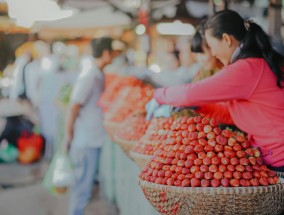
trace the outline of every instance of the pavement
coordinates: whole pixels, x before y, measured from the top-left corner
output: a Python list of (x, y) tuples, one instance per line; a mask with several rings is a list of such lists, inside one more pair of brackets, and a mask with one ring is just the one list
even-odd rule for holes
[[(54, 196), (44, 189), (41, 182), (48, 165), (45, 161), (30, 165), (20, 165), (16, 163), (10, 164), (0, 164), (0, 215), (68, 215), (68, 193), (60, 196)], [(99, 186), (95, 186), (94, 191), (94, 197), (86, 209), (85, 215), (118, 215), (118, 211), (115, 205), (107, 201), (100, 192)]]

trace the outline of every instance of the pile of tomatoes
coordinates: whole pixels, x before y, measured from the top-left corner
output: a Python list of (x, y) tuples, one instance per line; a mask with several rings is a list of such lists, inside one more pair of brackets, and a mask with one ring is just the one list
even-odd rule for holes
[(134, 148), (133, 150), (134, 152), (146, 155), (154, 155), (154, 153), (165, 140), (167, 139), (168, 133), (172, 124), (174, 120), (173, 118), (153, 118), (150, 122), (148, 128), (145, 133), (141, 138), (138, 143)]
[(278, 183), (279, 179), (274, 171), (269, 170), (263, 163), (259, 149), (253, 147), (247, 140), (244, 134), (233, 132), (227, 129), (223, 130), (220, 129), (216, 120), (198, 116), (193, 117), (182, 117), (175, 120), (170, 127), (170, 131), (167, 136), (160, 139), (163, 143), (155, 152), (156, 155), (140, 174), (140, 178), (154, 183), (173, 186), (192, 187), (231, 187), (266, 186)]
[(125, 120), (121, 123), (116, 131), (116, 134), (120, 139), (132, 141), (136, 141), (138, 140), (144, 135), (147, 128), (149, 124), (149, 122), (145, 120), (145, 114), (137, 114), (139, 115), (134, 115), (130, 116)]

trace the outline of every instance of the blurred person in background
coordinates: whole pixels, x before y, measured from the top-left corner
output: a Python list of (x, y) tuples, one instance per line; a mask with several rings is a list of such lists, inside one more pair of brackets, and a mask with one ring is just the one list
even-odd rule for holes
[(191, 51), (195, 58), (198, 63), (200, 63), (201, 67), (200, 69), (193, 79), (192, 82), (196, 82), (209, 77), (213, 75), (219, 71), (222, 67), (223, 66), (221, 62), (215, 57), (212, 54), (210, 48), (207, 43), (205, 38), (204, 31), (204, 24), (201, 24), (201, 25), (197, 27), (197, 30), (191, 42)]
[(70, 155), (71, 161), (74, 167), (75, 179), (75, 183), (70, 189), (69, 215), (83, 215), (86, 206), (90, 200), (93, 190), (93, 183), (95, 180), (99, 158), (100, 150), (105, 138), (105, 132), (103, 126), (103, 114), (101, 109), (97, 103), (104, 89), (104, 83), (105, 79), (103, 71), (106, 66), (112, 62), (112, 39), (107, 37), (91, 40), (93, 55), (94, 59), (85, 58), (82, 64), (82, 69), (76, 82), (71, 96), (70, 109), (67, 119), (66, 131), (64, 145), (65, 149), (70, 149)]

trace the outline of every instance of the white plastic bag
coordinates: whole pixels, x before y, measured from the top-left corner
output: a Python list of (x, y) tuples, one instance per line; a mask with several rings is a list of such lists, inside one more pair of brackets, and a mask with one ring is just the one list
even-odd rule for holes
[(61, 155), (57, 157), (56, 161), (55, 162), (54, 170), (52, 180), (52, 184), (56, 187), (67, 187), (71, 186), (74, 182), (74, 176), (72, 168), (67, 155), (66, 153), (61, 153)]

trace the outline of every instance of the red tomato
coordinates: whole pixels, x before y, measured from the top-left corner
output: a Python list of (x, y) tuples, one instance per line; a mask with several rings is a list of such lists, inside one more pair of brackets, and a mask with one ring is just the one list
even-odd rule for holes
[(200, 187), (201, 183), (199, 179), (195, 178), (192, 178), (190, 182), (191, 182), (191, 187)]
[(238, 171), (234, 171), (236, 172), (233, 172), (233, 177), (236, 179), (241, 179), (242, 177), (242, 173)]
[(211, 180), (211, 186), (214, 187), (219, 187), (221, 183), (220, 179), (217, 179), (215, 178)]
[(191, 160), (186, 160), (185, 163), (185, 167), (187, 168), (191, 168), (194, 164), (195, 163)]
[(205, 172), (204, 177), (204, 178), (209, 180), (213, 178), (214, 176), (212, 172)]
[(231, 179), (230, 181), (230, 185), (233, 187), (239, 187), (240, 185), (240, 181), (237, 179)]
[(184, 179), (182, 182), (181, 186), (184, 187), (190, 187), (190, 180), (188, 179)]
[(210, 187), (210, 183), (211, 185), (210, 180), (206, 179), (202, 179), (201, 182), (201, 187)]
[(221, 185), (224, 187), (229, 187), (230, 182), (228, 178), (224, 178), (222, 179), (221, 180)]
[(225, 171), (227, 172), (223, 172), (225, 173), (223, 174), (225, 178), (231, 179), (232, 177), (233, 179), (233, 173), (230, 171)]
[(215, 165), (210, 165), (209, 167), (209, 171), (213, 173), (217, 172), (218, 171), (218, 167)]

